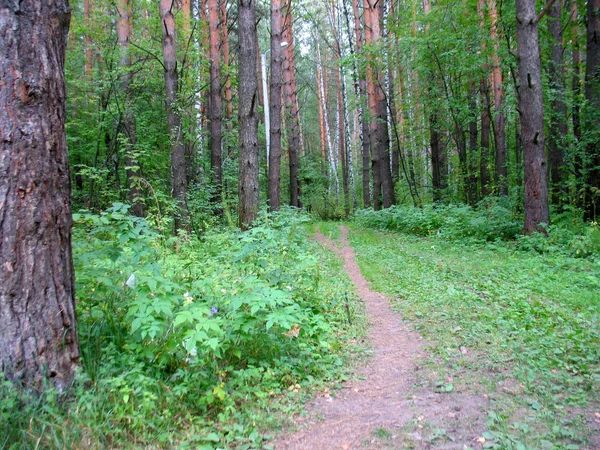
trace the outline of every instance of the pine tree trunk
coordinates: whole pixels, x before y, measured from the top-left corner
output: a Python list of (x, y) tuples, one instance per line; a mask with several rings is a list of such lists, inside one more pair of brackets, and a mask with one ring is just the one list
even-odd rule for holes
[(544, 114), (543, 110), (538, 25), (535, 0), (516, 0), (517, 33), (520, 87), (519, 92), (519, 110), (521, 115), (522, 137), (524, 160), (525, 198), (525, 232), (530, 233), (536, 231), (543, 232), (542, 223), (549, 224), (547, 174), (547, 166), (544, 148)]
[(233, 127), (233, 111), (232, 90), (230, 70), (230, 56), (228, 38), (228, 27), (227, 4), (227, 0), (221, 0), (220, 4), (221, 10), (221, 38), (223, 62), (223, 66), (226, 71), (225, 92), (227, 127), (230, 131)]
[(221, 95), (220, 60), (219, 56), (220, 50), (220, 11), (219, 0), (208, 0), (209, 34), (209, 51), (210, 79), (208, 103), (208, 116), (210, 123), (210, 138), (211, 160), (212, 180), (215, 186), (215, 192), (212, 200), (217, 203), (221, 201), (222, 183), (222, 128), (221, 105)]
[(239, 0), (238, 5), (239, 54), (238, 73), (239, 97), (239, 144), (240, 148), (239, 159), (239, 225), (243, 229), (250, 227), (256, 218), (260, 207), (259, 198), (258, 136), (257, 106), (258, 102), (258, 80), (256, 46), (257, 38), (255, 4), (255, 0)]
[(160, 14), (162, 27), (162, 43), (167, 115), (171, 146), (171, 166), (172, 196), (177, 203), (178, 209), (175, 219), (175, 231), (184, 230), (189, 231), (190, 227), (187, 203), (187, 180), (185, 162), (185, 149), (180, 115), (177, 106), (178, 78), (177, 64), (175, 20), (172, 9), (174, 5), (173, 0), (160, 0)]
[(284, 100), (286, 110), (288, 114), (290, 126), (288, 145), (289, 166), (290, 178), (290, 205), (298, 208), (302, 208), (301, 195), (301, 187), (298, 172), (300, 167), (299, 156), (304, 153), (303, 146), (302, 132), (299, 113), (299, 104), (297, 94), (297, 88), (294, 50), (295, 52), (294, 38), (292, 22), (291, 0), (284, 3), (285, 10), (284, 15), (283, 38), (287, 45), (284, 49), (283, 64)]
[(269, 162), (268, 185), (268, 203), (271, 210), (276, 211), (280, 209), (280, 179), (281, 157), (281, 116), (282, 106), (281, 102), (282, 92), (282, 53), (283, 51), (281, 46), (283, 35), (284, 17), (283, 19), (281, 0), (271, 0), (271, 71), (269, 108), (270, 110), (270, 147)]
[(491, 37), (494, 48), (492, 57), (493, 59), (492, 84), (494, 95), (494, 132), (496, 152), (496, 181), (500, 195), (504, 196), (508, 195), (506, 155), (506, 116), (503, 110), (504, 91), (503, 84), (502, 68), (499, 57), (500, 40), (498, 30), (498, 15), (496, 7), (496, 0), (489, 0), (488, 2), (491, 21)]
[(551, 36), (550, 83), (552, 94), (549, 134), (548, 138), (549, 144), (550, 168), (552, 187), (552, 203), (558, 205), (562, 203), (566, 194), (564, 183), (565, 159), (563, 148), (566, 144), (565, 140), (567, 133), (567, 123), (565, 98), (565, 82), (563, 64), (563, 43), (561, 17), (561, 0), (557, 0), (548, 12), (548, 28)]
[(44, 388), (44, 379), (61, 391), (71, 385), (79, 359), (73, 270), (71, 252), (71, 184), (65, 132), (66, 100), (64, 71), (65, 53), (71, 10), (66, 0), (49, 0), (44, 2), (28, 1), (4, 2), (0, 10), (0, 23), (4, 24), (0, 38), (0, 143), (0, 296), (0, 370), (7, 378), (36, 389)]
[(600, 0), (588, 0), (587, 9), (587, 33), (586, 56), (585, 95), (588, 105), (585, 122), (588, 141), (586, 148), (588, 163), (586, 170), (586, 184), (584, 202), (584, 220), (597, 221), (600, 214), (600, 130), (598, 118), (600, 114)]

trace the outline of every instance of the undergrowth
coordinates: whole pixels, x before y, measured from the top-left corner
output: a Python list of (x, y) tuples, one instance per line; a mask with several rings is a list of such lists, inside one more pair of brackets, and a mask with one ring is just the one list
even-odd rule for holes
[(379, 211), (369, 209), (357, 211), (355, 215), (355, 222), (361, 226), (388, 231), (395, 231), (422, 236), (438, 236), (449, 240), (474, 243), (497, 242), (511, 242), (521, 250), (542, 253), (558, 253), (575, 257), (600, 257), (600, 227), (596, 224), (585, 224), (577, 211), (566, 209), (563, 213), (553, 214), (553, 222), (545, 227), (546, 233), (535, 233), (531, 235), (522, 235), (523, 219), (522, 214), (517, 212), (510, 199), (489, 197), (481, 201), (477, 208), (459, 204), (455, 205), (429, 204), (421, 208), (404, 205), (398, 205)]
[(75, 215), (74, 260), (77, 278), (77, 306), (82, 368), (71, 390), (63, 395), (49, 388), (39, 397), (21, 391), (7, 381), (1, 386), (0, 425), (0, 448), (197, 448), (258, 448), (281, 423), (284, 416), (295, 411), (314, 389), (345, 379), (351, 339), (364, 332), (364, 325), (349, 280), (340, 276), (339, 262), (316, 251), (301, 225), (309, 219), (291, 212), (263, 216), (258, 226), (244, 233), (234, 229), (216, 229), (199, 236), (167, 237), (152, 230), (144, 220), (129, 216), (125, 205), (117, 204), (99, 215), (85, 212)]
[[(391, 295), (395, 307), (409, 319), (431, 344), (430, 379), (426, 381), (434, 386), (442, 382), (448, 390), (467, 390), (489, 395), (488, 431), (483, 436), (487, 448), (510, 449), (560, 449), (589, 448), (589, 440), (597, 431), (600, 384), (600, 260), (593, 258), (574, 258), (570, 250), (539, 253), (519, 251), (516, 246), (500, 242), (486, 245), (475, 245), (468, 239), (447, 239), (445, 234), (421, 237), (398, 233), (390, 235), (367, 230), (353, 230), (350, 237), (364, 275), (374, 283), (374, 288)], [(446, 379), (454, 379), (453, 385), (446, 386)]]

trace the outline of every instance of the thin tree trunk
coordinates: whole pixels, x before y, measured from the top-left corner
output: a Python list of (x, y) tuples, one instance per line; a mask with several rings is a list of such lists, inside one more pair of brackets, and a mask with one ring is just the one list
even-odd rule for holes
[(465, 181), (465, 188), (468, 205), (474, 206), (478, 202), (477, 191), (477, 178), (476, 176), (477, 168), (472, 166), (475, 164), (478, 147), (478, 136), (477, 113), (476, 99), (477, 91), (476, 84), (473, 80), (470, 85), (469, 94), (469, 109), (471, 114), (469, 124), (469, 154), (464, 157), (463, 178)]
[(549, 134), (548, 138), (549, 144), (550, 168), (552, 187), (552, 203), (558, 205), (562, 203), (566, 194), (564, 182), (564, 148), (567, 131), (567, 123), (565, 97), (565, 81), (563, 65), (563, 43), (561, 17), (562, 1), (558, 0), (553, 5), (548, 12), (548, 27), (551, 37), (550, 84), (550, 89), (553, 91), (551, 105)]
[(239, 143), (240, 147), (239, 162), (239, 224), (242, 229), (246, 229), (251, 226), (258, 214), (260, 204), (259, 199), (258, 135), (257, 105), (258, 101), (258, 80), (256, 46), (257, 38), (255, 4), (255, 0), (239, 0), (238, 5), (239, 54), (238, 71), (239, 97)]
[(317, 64), (316, 78), (317, 86), (316, 86), (318, 106), (319, 116), (319, 127), (320, 145), (321, 155), (323, 174), (325, 177), (327, 174), (327, 151), (326, 146), (325, 127), (323, 109), (323, 100), (321, 97), (321, 72), (319, 69), (319, 65)]
[(270, 147), (269, 162), (268, 185), (268, 203), (271, 210), (276, 211), (280, 209), (280, 179), (281, 157), (281, 116), (282, 106), (281, 102), (282, 94), (282, 81), (283, 77), (282, 68), (282, 50), (284, 19), (281, 6), (281, 0), (271, 0), (271, 71), (269, 111), (270, 109)]
[(348, 161), (348, 154), (350, 147), (350, 141), (346, 139), (346, 126), (347, 120), (344, 100), (345, 94), (345, 84), (342, 83), (342, 68), (339, 61), (342, 57), (340, 41), (341, 37), (341, 32), (336, 25), (337, 17), (335, 6), (335, 0), (331, 0), (331, 22), (334, 38), (334, 64), (336, 71), (337, 99), (337, 116), (338, 132), (339, 138), (338, 143), (339, 157), (341, 161), (342, 171), (342, 182), (344, 195), (345, 213), (348, 217), (350, 213), (349, 176)]
[[(571, 112), (572, 114), (573, 132), (576, 143), (581, 142), (581, 134), (580, 101), (577, 100), (581, 97), (581, 60), (579, 27), (578, 26), (579, 17), (577, 1), (571, 0), (570, 5), (571, 20), (572, 60), (572, 77), (571, 81), (572, 95), (573, 99)], [(574, 153), (573, 160), (573, 168), (575, 176), (576, 204), (579, 208), (583, 206), (584, 188), (583, 164), (581, 152), (578, 148)]]
[(171, 164), (172, 198), (177, 202), (178, 210), (175, 217), (175, 231), (190, 229), (189, 216), (187, 202), (187, 182), (185, 162), (185, 149), (180, 115), (177, 106), (178, 79), (177, 62), (175, 20), (172, 9), (174, 5), (173, 0), (161, 0), (159, 5), (162, 28), (162, 44), (166, 100), (166, 106), (171, 148), (170, 156)]
[(492, 86), (494, 94), (494, 132), (496, 152), (496, 181), (500, 195), (504, 196), (508, 195), (506, 155), (506, 116), (503, 109), (503, 103), (504, 93), (502, 69), (499, 57), (500, 42), (498, 28), (499, 24), (496, 6), (496, 0), (488, 0), (489, 12), (491, 20), (491, 37), (494, 48), (492, 56), (493, 63), (492, 80)]
[(210, 139), (212, 180), (215, 187), (215, 191), (213, 199), (214, 202), (220, 202), (222, 189), (222, 137), (221, 96), (220, 91), (221, 87), (219, 54), (220, 46), (220, 11), (219, 0), (208, 0), (209, 32), (209, 53), (210, 75), (210, 82), (208, 104), (208, 115), (210, 123)]
[[(370, 170), (371, 161), (370, 154), (370, 127), (366, 115), (362, 113), (365, 106), (368, 110), (368, 93), (366, 76), (359, 76), (359, 95), (357, 95), (357, 99), (360, 109), (359, 111), (361, 124), (361, 143), (362, 165), (363, 197), (363, 201), (365, 208), (371, 207)], [(363, 47), (363, 39), (361, 31), (361, 27), (359, 11), (358, 0), (352, 0), (353, 13), (354, 19), (354, 27), (356, 42), (356, 52), (362, 55)], [(355, 66), (355, 73), (358, 74), (358, 71)]]
[(88, 82), (92, 80), (93, 60), (93, 43), (92, 39), (90, 35), (91, 21), (91, 10), (94, 5), (93, 0), (84, 0), (84, 25), (86, 30), (85, 37), (85, 72), (86, 78)]
[(295, 61), (295, 50), (292, 20), (291, 1), (284, 1), (284, 17), (283, 38), (287, 45), (284, 49), (283, 60), (283, 65), (284, 99), (285, 109), (288, 113), (290, 128), (288, 143), (289, 171), (290, 175), (290, 205), (298, 208), (302, 208), (301, 195), (301, 187), (298, 172), (300, 167), (299, 156), (304, 154), (303, 140), (302, 133), (297, 92)]
[(130, 69), (131, 65), (131, 59), (129, 49), (130, 34), (132, 23), (129, 15), (131, 10), (128, 0), (118, 0), (117, 4), (118, 16), (117, 27), (118, 43), (120, 50), (120, 64), (122, 72), (121, 87), (125, 95), (125, 100), (122, 113), (123, 119), (122, 123), (126, 138), (125, 150), (126, 160), (126, 171), (128, 190), (128, 198), (131, 205), (131, 211), (135, 216), (144, 217), (144, 208), (141, 190), (139, 185), (140, 171), (139, 165), (135, 157), (135, 147), (137, 142), (136, 127), (136, 120), (132, 110), (132, 105), (133, 101), (131, 89), (131, 84), (133, 76)]
[(600, 132), (598, 122), (600, 115), (600, 0), (588, 0), (587, 9), (587, 32), (586, 55), (585, 96), (588, 103), (588, 109), (585, 122), (588, 139), (586, 149), (588, 164), (586, 172), (586, 184), (584, 202), (584, 220), (596, 221), (600, 215)]
[(221, 39), (223, 62), (223, 66), (226, 71), (226, 77), (224, 89), (225, 91), (226, 112), (227, 122), (227, 128), (232, 131), (233, 125), (233, 111), (232, 90), (230, 70), (230, 57), (228, 37), (227, 0), (221, 0), (220, 4), (221, 12)]
[(4, 26), (0, 38), (0, 169), (0, 369), (6, 378), (34, 389), (43, 389), (47, 383), (62, 391), (72, 383), (80, 357), (77, 332), (74, 276), (71, 247), (71, 183), (65, 131), (66, 101), (64, 67), (71, 8), (66, 0), (3, 2), (0, 11), (0, 22)]
[(547, 166), (544, 148), (544, 113), (543, 108), (537, 14), (535, 0), (516, 0), (517, 33), (520, 87), (519, 92), (519, 109), (521, 116), (525, 185), (525, 232), (530, 233), (536, 231), (543, 232), (542, 223), (549, 224), (547, 174)]
[(327, 150), (329, 165), (330, 187), (332, 182), (336, 197), (339, 197), (339, 180), (336, 163), (336, 159), (330, 133), (328, 113), (326, 98), (325, 77), (325, 71), (323, 70), (320, 46), (317, 40), (317, 71), (321, 73), (320, 80), (320, 87), (319, 85), (322, 106), (324, 129), (327, 146)]

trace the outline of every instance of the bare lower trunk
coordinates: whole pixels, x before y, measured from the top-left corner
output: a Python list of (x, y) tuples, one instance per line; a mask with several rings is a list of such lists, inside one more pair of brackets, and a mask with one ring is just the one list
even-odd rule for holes
[(496, 148), (496, 182), (498, 186), (499, 194), (504, 196), (508, 195), (505, 134), (506, 136), (506, 116), (503, 109), (504, 92), (502, 70), (499, 57), (500, 41), (498, 30), (498, 15), (496, 7), (496, 0), (489, 0), (488, 3), (491, 22), (491, 37), (494, 48), (492, 58), (493, 56), (492, 86), (494, 94), (494, 133)]
[(553, 92), (551, 104), (549, 134), (548, 138), (549, 143), (550, 168), (552, 187), (552, 202), (557, 205), (562, 203), (566, 194), (564, 182), (564, 165), (565, 154), (563, 149), (567, 132), (566, 106), (564, 97), (565, 84), (563, 64), (563, 43), (561, 19), (561, 1), (559, 0), (549, 10), (547, 19), (551, 38), (550, 87)]
[(258, 98), (258, 87), (256, 45), (257, 38), (255, 4), (255, 0), (239, 0), (238, 5), (239, 47), (238, 81), (239, 87), (239, 143), (240, 147), (239, 162), (239, 224), (241, 228), (245, 229), (252, 225), (258, 214), (259, 206), (258, 130), (257, 110)]
[[(359, 104), (359, 115), (361, 135), (362, 174), (363, 188), (363, 202), (365, 207), (371, 207), (370, 172), (370, 129), (368, 120), (363, 112), (363, 108), (368, 108), (366, 77), (362, 74), (359, 79), (358, 85), (359, 89), (357, 97), (357, 101)], [(354, 27), (356, 42), (356, 52), (361, 55), (363, 45), (359, 12), (358, 0), (352, 0), (353, 13), (354, 19)], [(355, 66), (355, 71), (358, 75), (358, 71)]]
[(180, 117), (177, 106), (178, 78), (177, 64), (175, 20), (172, 9), (174, 5), (173, 0), (160, 0), (160, 14), (163, 38), (162, 43), (167, 115), (169, 132), (171, 144), (171, 167), (172, 197), (177, 202), (178, 210), (175, 217), (175, 230), (190, 230), (189, 216), (187, 204), (187, 180), (185, 162), (185, 149)]
[(281, 0), (271, 0), (271, 71), (269, 108), (270, 114), (270, 145), (269, 162), (268, 185), (268, 202), (270, 209), (274, 211), (279, 210), (280, 204), (280, 177), (281, 155), (281, 114), (282, 108), (281, 99), (283, 74), (282, 73), (282, 42), (284, 21), (281, 6)]
[(600, 0), (588, 0), (587, 11), (587, 29), (585, 91), (585, 96), (588, 103), (588, 109), (585, 122), (588, 135), (588, 142), (586, 149), (588, 163), (586, 173), (586, 182), (584, 202), (584, 219), (592, 221), (597, 221), (600, 214), (600, 131), (598, 127), (598, 117), (600, 117)]
[(210, 79), (208, 103), (208, 116), (210, 123), (210, 140), (212, 180), (215, 186), (214, 202), (220, 202), (221, 198), (222, 182), (222, 131), (221, 108), (221, 97), (220, 90), (221, 86), (219, 53), (220, 45), (220, 8), (218, 0), (208, 0), (209, 32), (209, 51)]
[(525, 232), (544, 231), (541, 224), (549, 224), (547, 173), (547, 166), (544, 148), (544, 113), (543, 109), (539, 44), (538, 37), (538, 24), (535, 0), (516, 0), (516, 7), (520, 89), (519, 90), (519, 109), (521, 116), (523, 150), (524, 156), (525, 196)]
[(71, 11), (67, 0), (4, 2), (0, 8), (0, 22), (3, 26), (0, 38), (0, 198), (0, 370), (7, 378), (36, 389), (43, 389), (46, 380), (60, 391), (71, 385), (79, 359), (73, 270), (71, 251), (71, 184), (65, 132), (65, 108), (66, 98), (64, 72), (65, 50)]

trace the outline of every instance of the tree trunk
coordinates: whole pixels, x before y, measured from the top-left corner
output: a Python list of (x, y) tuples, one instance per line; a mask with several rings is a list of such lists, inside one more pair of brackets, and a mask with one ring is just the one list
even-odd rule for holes
[(257, 110), (258, 98), (258, 86), (256, 44), (257, 38), (256, 23), (255, 0), (239, 0), (238, 5), (239, 54), (238, 73), (239, 97), (239, 144), (240, 148), (239, 159), (239, 224), (242, 229), (246, 229), (251, 226), (258, 214), (259, 208), (258, 128)]
[(548, 27), (551, 37), (551, 56), (549, 72), (550, 78), (550, 89), (552, 90), (549, 135), (549, 149), (552, 190), (552, 203), (558, 205), (564, 202), (566, 193), (564, 179), (564, 152), (565, 140), (567, 133), (567, 123), (565, 98), (565, 82), (563, 64), (563, 43), (561, 17), (561, 0), (557, 0), (550, 9), (548, 13)]
[(523, 150), (524, 157), (525, 197), (525, 232), (530, 233), (536, 231), (543, 232), (542, 223), (549, 224), (548, 196), (546, 156), (544, 150), (544, 113), (543, 109), (540, 61), (540, 51), (538, 37), (538, 24), (535, 0), (516, 0), (517, 36), (518, 47), (520, 88), (519, 89), (519, 109), (521, 117)]
[(320, 79), (320, 87), (319, 85), (322, 106), (324, 129), (327, 146), (327, 150), (329, 165), (330, 187), (333, 182), (333, 186), (336, 197), (339, 197), (339, 179), (337, 171), (336, 159), (330, 133), (328, 111), (327, 106), (326, 95), (325, 72), (323, 68), (320, 47), (320, 46), (317, 40), (317, 71), (321, 74)]
[[(578, 24), (579, 20), (578, 6), (576, 1), (571, 1), (570, 9), (571, 17), (572, 65), (572, 77), (571, 81), (572, 95), (573, 100), (571, 112), (572, 114), (573, 132), (576, 143), (581, 142), (581, 130), (580, 101), (576, 100), (581, 97), (581, 64), (580, 43), (579, 45), (580, 36)], [(575, 176), (576, 204), (579, 208), (583, 206), (584, 188), (585, 180), (583, 176), (583, 165), (581, 151), (577, 150), (574, 151), (573, 164), (573, 169)]]
[(584, 220), (596, 221), (600, 214), (600, 131), (597, 118), (600, 117), (600, 0), (588, 0), (587, 9), (587, 28), (585, 94), (588, 105), (588, 111), (586, 111), (586, 131), (588, 135), (588, 141), (586, 149), (588, 164), (586, 168), (586, 184), (584, 202)]
[(45, 378), (61, 392), (71, 384), (79, 359), (74, 283), (71, 249), (71, 183), (65, 132), (66, 100), (64, 71), (65, 51), (71, 8), (66, 0), (4, 2), (0, 10), (0, 21), (3, 25), (0, 41), (0, 163), (0, 328), (0, 370), (7, 378), (37, 389), (43, 388)]
[[(359, 83), (360, 95), (357, 95), (357, 101), (359, 104), (359, 117), (361, 129), (361, 143), (362, 165), (363, 197), (364, 208), (371, 207), (370, 171), (370, 130), (369, 123), (365, 114), (363, 114), (363, 108), (368, 106), (368, 98), (366, 76), (359, 76)], [(356, 42), (356, 50), (359, 55), (363, 50), (363, 45), (359, 12), (358, 0), (352, 0), (353, 13), (354, 19), (354, 27)], [(358, 71), (355, 67), (355, 71), (358, 75)]]
[(125, 148), (126, 162), (126, 171), (128, 190), (128, 198), (131, 205), (131, 211), (135, 216), (144, 217), (144, 208), (142, 195), (139, 184), (140, 178), (140, 168), (135, 156), (135, 147), (137, 142), (136, 127), (136, 120), (132, 110), (133, 99), (130, 85), (133, 77), (131, 70), (131, 59), (129, 51), (129, 45), (131, 25), (130, 13), (131, 9), (128, 0), (118, 0), (117, 5), (118, 15), (117, 30), (118, 44), (120, 48), (120, 64), (122, 72), (121, 87), (125, 95), (125, 100), (122, 115), (122, 124), (126, 140)]
[(270, 112), (270, 147), (269, 162), (268, 185), (268, 203), (271, 210), (276, 211), (280, 209), (280, 179), (281, 157), (281, 116), (282, 106), (281, 101), (282, 95), (282, 49), (284, 20), (281, 6), (281, 0), (271, 0), (271, 71), (269, 108)]
[(187, 180), (185, 162), (185, 149), (180, 115), (177, 106), (178, 78), (177, 64), (175, 20), (172, 9), (174, 5), (173, 0), (160, 0), (160, 14), (162, 27), (162, 43), (167, 115), (169, 132), (171, 144), (171, 151), (170, 155), (171, 163), (172, 197), (177, 202), (178, 210), (175, 217), (175, 231), (184, 230), (189, 231), (190, 227), (187, 203)]
[(477, 179), (476, 175), (477, 171), (475, 164), (478, 145), (478, 131), (477, 118), (476, 95), (477, 93), (476, 84), (473, 80), (470, 85), (469, 94), (469, 108), (470, 112), (469, 129), (469, 153), (465, 157), (463, 172), (463, 177), (465, 180), (465, 190), (468, 204), (474, 207), (478, 200), (477, 195)]
[(228, 40), (228, 31), (227, 0), (221, 0), (220, 4), (221, 10), (221, 38), (223, 61), (223, 66), (226, 72), (225, 89), (226, 112), (227, 122), (227, 127), (230, 131), (233, 126), (233, 111), (232, 90), (230, 70), (230, 56)]
[(492, 58), (493, 56), (492, 86), (494, 94), (494, 133), (496, 148), (496, 181), (500, 195), (504, 196), (508, 195), (506, 155), (506, 116), (502, 108), (504, 95), (502, 69), (499, 57), (500, 40), (498, 30), (498, 15), (496, 7), (496, 0), (489, 0), (488, 2), (491, 21), (491, 37), (494, 48)]
[(350, 147), (350, 142), (346, 138), (346, 129), (345, 124), (347, 123), (344, 99), (345, 93), (345, 85), (342, 84), (342, 67), (339, 60), (342, 58), (340, 41), (341, 37), (341, 32), (336, 25), (337, 17), (335, 5), (335, 0), (331, 0), (331, 22), (334, 39), (334, 65), (336, 72), (337, 100), (337, 119), (339, 139), (338, 143), (339, 157), (342, 168), (342, 183), (344, 195), (345, 214), (349, 217), (350, 211), (349, 179), (348, 158), (348, 154)]
[(220, 73), (220, 62), (219, 58), (220, 48), (220, 11), (219, 0), (208, 0), (209, 32), (209, 53), (210, 75), (210, 82), (208, 104), (208, 115), (210, 123), (210, 137), (211, 159), (212, 180), (215, 186), (215, 192), (212, 200), (217, 203), (221, 201), (222, 185), (222, 131), (221, 108), (221, 97), (220, 90), (221, 86)]
[(84, 25), (86, 30), (85, 37), (85, 73), (87, 81), (91, 81), (92, 77), (93, 63), (93, 44), (92, 40), (90, 36), (90, 26), (91, 10), (93, 6), (93, 0), (84, 0)]

